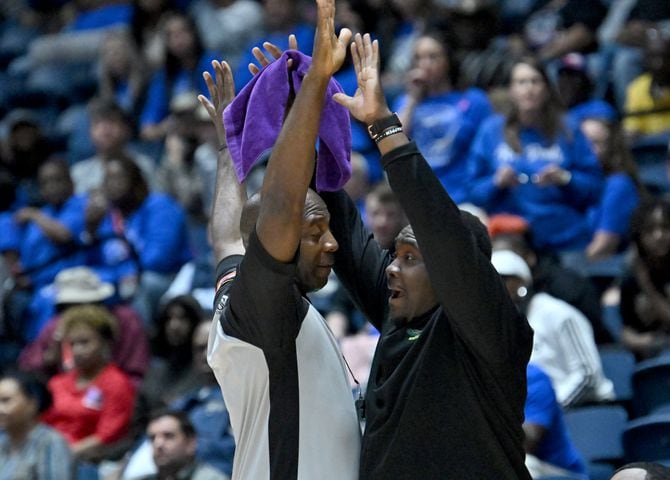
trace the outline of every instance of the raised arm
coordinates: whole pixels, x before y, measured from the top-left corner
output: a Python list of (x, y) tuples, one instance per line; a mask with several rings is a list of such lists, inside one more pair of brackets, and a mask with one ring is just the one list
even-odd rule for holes
[(220, 147), (218, 155), (215, 190), (209, 226), (209, 235), (215, 258), (216, 263), (231, 255), (243, 255), (245, 251), (243, 244), (239, 226), (242, 209), (246, 200), (246, 191), (244, 185), (238, 183), (227, 146), (225, 131), (222, 115), (225, 108), (233, 99), (235, 95), (233, 77), (229, 66), (226, 62), (212, 61), (215, 74), (216, 82), (209, 72), (204, 72), (203, 76), (209, 91), (211, 101), (202, 95), (197, 96), (199, 100), (206, 109), (216, 129)]
[(300, 240), (305, 198), (314, 169), (315, 144), (327, 87), (332, 76), (343, 63), (351, 33), (348, 29), (342, 29), (338, 38), (334, 31), (335, 0), (317, 0), (318, 11), (317, 26), (312, 62), (276, 142), (269, 160), (261, 192), (261, 204), (256, 229), (259, 240), (267, 252), (278, 261), (287, 262), (293, 259)]
[[(403, 207), (413, 228), (430, 277), (431, 283), (439, 301), (450, 319), (453, 327), (470, 347), (485, 358), (500, 365), (508, 364), (511, 356), (528, 354), (528, 349), (519, 347), (517, 335), (529, 339), (529, 328), (518, 314), (488, 258), (478, 248), (473, 237), (463, 223), (458, 209), (413, 143), (410, 143), (406, 135), (400, 131), (382, 138), (378, 145), (391, 186)], [(355, 117), (369, 125), (390, 115), (379, 81), (378, 66), (378, 45), (367, 36), (357, 36), (352, 53), (359, 80), (359, 89), (353, 97), (338, 95), (335, 100), (346, 106)], [(512, 324), (504, 324), (503, 320), (518, 319)]]

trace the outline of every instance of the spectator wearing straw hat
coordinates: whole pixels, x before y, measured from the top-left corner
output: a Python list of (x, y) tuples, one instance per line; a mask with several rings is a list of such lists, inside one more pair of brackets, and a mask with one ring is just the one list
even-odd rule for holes
[[(25, 347), (19, 358), (19, 365), (22, 369), (51, 375), (61, 370), (63, 366), (63, 353), (60, 348), (64, 333), (58, 327), (61, 312), (71, 306), (87, 304), (103, 304), (111, 298), (115, 288), (109, 283), (102, 282), (97, 274), (88, 267), (76, 267), (64, 270), (57, 275), (54, 285), (55, 295), (56, 315), (51, 318), (34, 341)], [(150, 362), (150, 351), (148, 341), (138, 313), (128, 305), (119, 304), (109, 307), (119, 326), (118, 335), (111, 349), (112, 360), (131, 377), (134, 383), (139, 384)]]

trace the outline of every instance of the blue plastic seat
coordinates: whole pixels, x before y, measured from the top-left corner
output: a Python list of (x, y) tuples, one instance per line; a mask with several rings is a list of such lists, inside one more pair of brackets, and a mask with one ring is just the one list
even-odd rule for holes
[(605, 405), (603, 406), (592, 406), (578, 408), (566, 411), (564, 415), (565, 423), (572, 441), (587, 463), (596, 462), (615, 462), (623, 459), (624, 453), (621, 439), (628, 417), (626, 410), (622, 407), (617, 405)]
[(646, 461), (666, 463), (670, 458), (670, 414), (654, 414), (645, 417), (639, 418), (629, 422), (623, 433), (623, 442), (625, 453), (626, 461)]
[(670, 404), (670, 356), (664, 355), (639, 363), (635, 369), (632, 379), (633, 385), (633, 406), (636, 416), (644, 416), (653, 413), (661, 407)]
[(636, 363), (634, 355), (623, 347), (614, 346), (610, 347), (603, 347), (599, 349), (604, 375), (613, 382), (617, 402), (624, 402), (629, 401), (633, 398), (632, 378)]

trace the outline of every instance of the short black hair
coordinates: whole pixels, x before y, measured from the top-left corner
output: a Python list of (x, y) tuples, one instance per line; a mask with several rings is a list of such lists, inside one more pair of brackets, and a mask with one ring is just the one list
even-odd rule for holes
[(624, 465), (614, 472), (617, 473), (629, 469), (638, 469), (645, 470), (646, 472), (645, 480), (670, 480), (670, 467), (665, 466), (657, 463), (649, 462), (635, 462)]
[(52, 395), (42, 380), (34, 374), (14, 369), (3, 373), (0, 377), (0, 381), (5, 380), (13, 380), (18, 384), (21, 391), (25, 396), (37, 403), (38, 409), (38, 413), (42, 413), (48, 409), (52, 403)]
[(147, 425), (163, 417), (170, 417), (176, 419), (183, 434), (189, 438), (195, 438), (197, 435), (196, 431), (187, 413), (183, 411), (167, 408), (162, 408), (152, 412), (149, 417), (149, 421)]
[[(470, 233), (479, 251), (486, 256), (487, 259), (491, 260), (492, 249), (492, 245), (486, 228), (478, 217), (464, 210), (460, 210), (461, 218), (462, 223)], [(396, 242), (407, 242), (414, 243), (416, 239), (407, 239), (403, 240), (408, 234), (414, 237), (414, 232), (411, 224), (404, 227), (396, 237)]]

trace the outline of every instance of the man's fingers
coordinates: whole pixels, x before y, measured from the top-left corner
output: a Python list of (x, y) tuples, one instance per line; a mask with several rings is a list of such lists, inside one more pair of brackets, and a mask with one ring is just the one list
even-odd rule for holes
[(371, 38), (367, 32), (363, 37), (364, 57), (366, 66), (372, 66), (372, 58), (373, 54)]
[(289, 49), (294, 50), (298, 50), (298, 46), (296, 37), (294, 34), (290, 34), (288, 39), (288, 43)]
[(204, 72), (203, 77), (206, 83), (210, 96), (212, 99), (212, 101), (216, 103), (218, 96), (217, 88), (211, 75), (209, 72)]
[(231, 69), (227, 62), (221, 62), (221, 71), (223, 83), (222, 88), (222, 93), (224, 97), (224, 101), (229, 102), (233, 99), (235, 95), (235, 91), (233, 78)]
[(351, 45), (352, 62), (354, 66), (355, 71), (358, 76), (362, 70), (361, 58), (359, 54), (359, 46), (361, 39), (360, 34), (357, 33), (354, 41)]
[(351, 30), (347, 28), (342, 28), (339, 33), (338, 40), (341, 44), (345, 46), (349, 44), (353, 35)]
[(337, 93), (333, 95), (332, 99), (337, 103), (343, 106), (348, 109), (349, 109), (354, 100), (353, 97), (351, 97), (343, 93)]
[(200, 94), (197, 98), (201, 104), (207, 111), (210, 115), (210, 116), (215, 115), (215, 111), (213, 106), (211, 103), (204, 95)]
[(254, 76), (260, 72), (260, 70), (255, 64), (251, 63), (249, 63), (248, 68), (249, 72)]
[(359, 34), (358, 33), (356, 42), (358, 58), (360, 58), (360, 64), (362, 70), (366, 65), (365, 49), (364, 44), (364, 38)]
[(327, 29), (331, 31), (333, 27), (329, 28), (330, 24), (334, 25), (334, 19), (335, 7), (334, 0), (317, 0), (317, 15), (318, 27)]
[(280, 58), (282, 54), (282, 50), (275, 45), (269, 42), (265, 42), (264, 41), (263, 46), (275, 59), (279, 59)]
[(380, 61), (379, 56), (379, 44), (378, 40), (375, 39), (372, 43), (372, 50), (374, 65), (378, 70), (380, 65), (379, 66)]
[(262, 67), (264, 67), (271, 63), (270, 61), (265, 55), (260, 48), (256, 47), (255, 46), (252, 50), (253, 55)]

